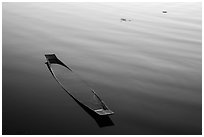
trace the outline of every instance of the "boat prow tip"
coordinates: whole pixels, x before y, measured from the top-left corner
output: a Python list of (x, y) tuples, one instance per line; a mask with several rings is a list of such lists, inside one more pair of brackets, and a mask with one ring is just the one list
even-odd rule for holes
[(101, 109), (96, 109), (98, 110), (94, 110), (97, 114), (102, 116), (113, 115), (114, 113), (114, 112), (108, 109), (107, 110)]

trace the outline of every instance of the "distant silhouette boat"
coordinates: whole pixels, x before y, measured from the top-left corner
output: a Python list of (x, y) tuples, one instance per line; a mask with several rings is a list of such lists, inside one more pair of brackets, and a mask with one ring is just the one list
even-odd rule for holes
[(125, 21), (125, 22), (128, 21), (133, 21), (129, 19), (130, 20), (123, 18), (119, 19), (122, 21), (120, 22)]
[[(54, 72), (52, 68), (52, 65), (57, 64), (55, 65), (59, 65), (69, 70), (69, 72), (74, 73), (72, 69), (66, 65), (61, 61), (57, 58), (55, 54), (46, 54), (45, 56), (47, 61), (46, 63), (48, 68), (52, 75), (58, 83), (73, 99), (84, 108), (88, 109), (92, 111), (97, 114), (97, 115), (102, 116), (112, 115), (114, 112), (109, 109), (105, 104), (102, 99), (98, 96), (94, 90), (87, 86), (88, 91), (86, 92), (91, 92), (86, 94), (90, 96), (90, 100), (91, 99), (93, 98), (93, 102), (92, 104), (88, 103), (92, 101), (87, 100), (83, 100), (83, 97), (81, 98), (74, 95), (74, 91), (70, 92), (60, 81), (59, 78)], [(84, 94), (85, 90), (85, 88), (83, 91)], [(79, 92), (78, 94), (80, 94)]]

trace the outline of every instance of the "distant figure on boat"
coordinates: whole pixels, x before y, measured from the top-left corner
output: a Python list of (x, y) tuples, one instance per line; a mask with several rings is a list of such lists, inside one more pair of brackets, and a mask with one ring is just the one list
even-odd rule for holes
[(128, 20), (124, 18), (119, 19), (122, 21), (120, 22), (125, 21), (126, 22), (127, 21), (131, 21), (133, 20)]

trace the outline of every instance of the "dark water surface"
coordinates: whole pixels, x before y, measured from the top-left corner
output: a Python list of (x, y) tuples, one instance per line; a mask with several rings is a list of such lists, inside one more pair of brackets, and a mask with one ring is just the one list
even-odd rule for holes
[[(202, 51), (202, 30), (201, 3), (3, 3), (3, 48), (2, 55), (3, 91), (2, 95), (3, 99), (2, 109), (3, 129), (3, 134), (201, 134), (202, 122), (202, 75), (201, 77), (202, 67), (201, 59)], [(69, 66), (79, 75), (90, 84), (106, 103), (115, 114), (109, 117), (114, 124), (113, 126), (99, 127), (96, 121), (73, 100), (57, 83), (53, 78), (44, 63), (46, 53), (54, 53)], [(131, 22), (120, 22), (121, 18), (131, 19)], [(163, 10), (168, 12), (163, 14)]]

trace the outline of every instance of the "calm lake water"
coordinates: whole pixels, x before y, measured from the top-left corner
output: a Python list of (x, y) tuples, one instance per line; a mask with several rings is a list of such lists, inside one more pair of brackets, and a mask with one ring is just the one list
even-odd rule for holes
[[(3, 81), (2, 106), (3, 134), (201, 134), (202, 122), (202, 3), (3, 3), (3, 27), (2, 65)], [(115, 114), (109, 117), (113, 123), (112, 126), (100, 127), (95, 120), (74, 101), (58, 84), (53, 78), (46, 66), (44, 54), (55, 53), (62, 61), (68, 65), (99, 94), (104, 101)], [(133, 21), (119, 21), (123, 18)], [(168, 13), (161, 13), (164, 9)]]

